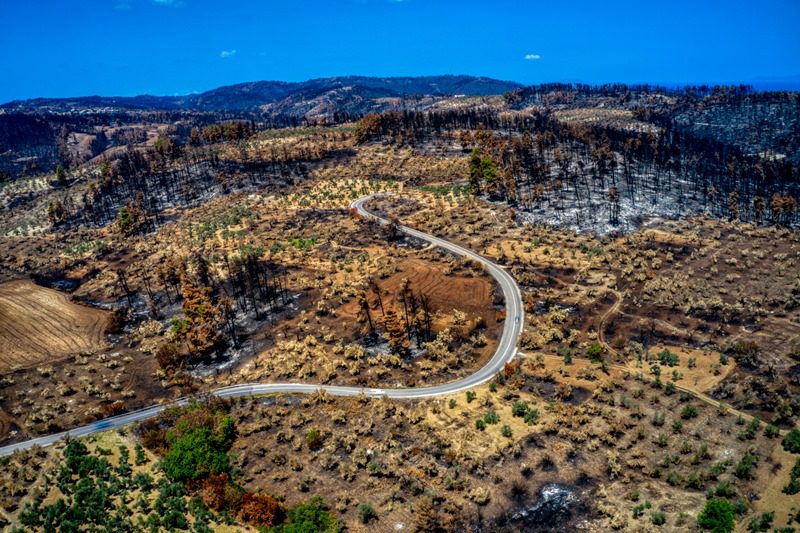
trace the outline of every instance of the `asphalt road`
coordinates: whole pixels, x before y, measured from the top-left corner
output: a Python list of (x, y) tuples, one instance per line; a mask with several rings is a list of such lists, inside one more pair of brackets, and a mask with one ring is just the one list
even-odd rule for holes
[[(401, 225), (400, 230), (407, 235), (426, 241), (459, 256), (466, 257), (477, 263), (482, 264), (486, 271), (496, 280), (504, 295), (506, 314), (502, 334), (495, 353), (485, 366), (469, 376), (451, 383), (419, 388), (372, 388), (292, 383), (276, 383), (268, 384), (256, 383), (227, 386), (210, 392), (216, 396), (226, 398), (283, 393), (315, 393), (322, 391), (335, 396), (353, 396), (384, 397), (396, 399), (428, 398), (451, 394), (472, 388), (490, 380), (515, 356), (517, 342), (524, 323), (524, 309), (519, 288), (513, 278), (502, 268), (473, 252), (444, 240)], [(117, 428), (154, 417), (169, 407), (186, 405), (190, 399), (185, 397), (168, 403), (157, 405), (101, 420), (85, 426), (13, 444), (0, 448), (0, 456), (11, 454), (15, 450), (28, 449), (35, 445), (48, 446), (67, 436), (77, 437)], [(350, 205), (364, 218), (373, 219), (384, 225), (389, 222), (366, 211), (362, 205), (373, 196), (366, 196), (355, 201)]]

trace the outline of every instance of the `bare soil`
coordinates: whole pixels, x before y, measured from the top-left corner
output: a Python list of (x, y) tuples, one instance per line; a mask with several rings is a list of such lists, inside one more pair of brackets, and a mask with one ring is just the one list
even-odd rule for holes
[(64, 293), (39, 286), (28, 280), (17, 280), (0, 284), (0, 371), (49, 362), (77, 353), (99, 350), (107, 345), (104, 332), (109, 312), (72, 303)]

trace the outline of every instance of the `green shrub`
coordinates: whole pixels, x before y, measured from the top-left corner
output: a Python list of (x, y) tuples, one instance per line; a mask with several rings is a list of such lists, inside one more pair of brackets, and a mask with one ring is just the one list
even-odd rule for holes
[(681, 418), (686, 419), (694, 418), (698, 416), (698, 412), (697, 408), (691, 405), (686, 405), (683, 409), (681, 413)]
[(643, 503), (635, 506), (632, 511), (634, 518), (638, 518), (644, 515), (645, 510), (651, 508), (651, 504), (648, 500)]
[(790, 481), (782, 490), (785, 494), (792, 495), (800, 493), (800, 458), (798, 458), (790, 473)]
[(692, 489), (699, 490), (703, 488), (705, 484), (705, 478), (702, 473), (692, 473), (687, 476), (686, 482), (686, 486)]
[(466, 393), (466, 397), (467, 403), (470, 403), (475, 400), (477, 395), (476, 394), (474, 391), (467, 391)]
[(593, 342), (589, 347), (586, 352), (587, 357), (594, 362), (598, 362), (602, 359), (603, 349), (602, 345), (597, 342)]
[(526, 424), (532, 425), (538, 422), (539, 416), (539, 411), (536, 409), (529, 409), (525, 414), (523, 419)]
[(761, 421), (757, 418), (753, 417), (744, 432), (743, 437), (748, 440), (752, 440), (756, 437), (761, 425)]
[(507, 438), (511, 438), (513, 434), (512, 430), (508, 425), (505, 425), (501, 427), (501, 435)]
[(296, 506), (288, 512), (289, 522), (271, 529), (269, 533), (334, 533), (338, 532), (340, 528), (338, 523), (330, 513), (327, 505), (321, 497), (314, 497), (306, 503)]
[(148, 461), (146, 454), (143, 447), (138, 443), (136, 443), (135, 448), (135, 466), (141, 466), (147, 463)]
[(153, 478), (148, 473), (144, 472), (139, 472), (133, 476), (133, 482), (134, 486), (138, 487), (142, 492), (148, 492), (152, 489), (153, 485)]
[(372, 520), (377, 518), (377, 514), (376, 512), (370, 503), (361, 503), (358, 507), (357, 513), (360, 521), (364, 524), (366, 524)]
[(734, 502), (733, 507), (734, 511), (737, 516), (743, 516), (749, 512), (748, 508), (744, 501), (740, 497)]
[(670, 351), (665, 349), (661, 351), (658, 355), (659, 360), (660, 364), (672, 367), (676, 366), (679, 362), (679, 357), (675, 354), (671, 353)]
[(691, 453), (693, 449), (691, 443), (686, 439), (684, 439), (681, 444), (680, 451), (681, 454), (687, 454)]
[(712, 499), (707, 501), (705, 507), (698, 517), (698, 525), (704, 529), (710, 530), (714, 533), (728, 533), (733, 530), (735, 519), (735, 515), (733, 507), (727, 500), (717, 499)]
[(765, 512), (760, 515), (754, 518), (749, 522), (748, 527), (748, 531), (756, 533), (757, 532), (764, 532), (769, 530), (774, 520), (774, 512)]
[(668, 475), (666, 480), (669, 485), (674, 486), (681, 484), (682, 480), (682, 479), (681, 475), (677, 472), (673, 471), (671, 471)]
[(751, 479), (757, 462), (757, 457), (754, 455), (748, 452), (740, 460), (735, 467), (734, 474), (741, 479)]
[(495, 424), (499, 423), (500, 419), (499, 415), (494, 410), (490, 410), (484, 417), (483, 421), (487, 424)]
[(779, 436), (780, 434), (780, 429), (776, 426), (772, 424), (768, 424), (765, 429), (764, 434), (766, 437), (771, 438), (775, 438)]
[(486, 427), (486, 424), (483, 419), (479, 419), (475, 421), (475, 428), (481, 431), (484, 431)]
[(306, 434), (306, 444), (309, 450), (317, 450), (320, 446), (322, 442), (322, 437), (318, 430), (309, 430)]
[(657, 526), (660, 526), (666, 523), (666, 513), (658, 511), (651, 514), (651, 523)]
[(785, 450), (791, 453), (796, 453), (800, 454), (800, 430), (796, 429), (792, 429), (784, 438), (782, 442), (782, 445)]
[(512, 406), (512, 415), (516, 417), (524, 417), (528, 410), (528, 404), (523, 401), (515, 401)]
[(731, 483), (725, 481), (718, 483), (714, 490), (714, 493), (717, 497), (730, 498), (736, 495), (735, 489)]
[(650, 372), (657, 378), (659, 378), (661, 374), (661, 367), (657, 364), (652, 364), (650, 368)]

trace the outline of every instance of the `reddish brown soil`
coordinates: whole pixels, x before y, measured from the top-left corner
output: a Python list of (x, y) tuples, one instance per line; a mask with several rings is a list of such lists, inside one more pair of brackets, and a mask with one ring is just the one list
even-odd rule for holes
[[(396, 273), (384, 279), (377, 281), (381, 291), (384, 305), (399, 306), (397, 295), (403, 279), (409, 280), (409, 287), (415, 295), (424, 294), (428, 296), (435, 310), (446, 314), (458, 309), (472, 318), (481, 317), (487, 326), (494, 324), (498, 320), (492, 306), (493, 294), (490, 277), (468, 277), (456, 274), (447, 275), (442, 272), (442, 266), (416, 259), (409, 259), (400, 264)], [(358, 313), (358, 304), (355, 300), (340, 308), (339, 314), (355, 317)], [(373, 292), (369, 293), (370, 304), (373, 309), (378, 307), (377, 299)]]

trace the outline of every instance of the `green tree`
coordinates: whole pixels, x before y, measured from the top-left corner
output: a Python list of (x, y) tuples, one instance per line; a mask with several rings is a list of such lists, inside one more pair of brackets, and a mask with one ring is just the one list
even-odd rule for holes
[(153, 145), (156, 152), (163, 157), (176, 157), (180, 152), (177, 145), (173, 139), (159, 134)]
[(792, 429), (784, 438), (782, 442), (782, 445), (785, 450), (791, 453), (800, 453), (800, 430), (796, 429)]
[(481, 191), (483, 180), (483, 169), (481, 163), (481, 157), (478, 148), (474, 148), (472, 151), (469, 162), (469, 184), (471, 192), (476, 195), (480, 193)]
[(177, 437), (174, 431), (168, 434), (167, 439), (169, 449), (163, 461), (163, 467), (165, 472), (170, 479), (177, 481), (197, 480), (212, 474), (228, 473), (231, 469), (227, 453), (236, 437), (236, 431), (232, 419), (226, 415), (214, 432), (208, 427), (189, 428)]
[(727, 500), (715, 499), (708, 500), (703, 510), (698, 517), (698, 525), (704, 529), (710, 530), (714, 533), (728, 533), (733, 530), (735, 518), (735, 514), (733, 506)]
[(490, 194), (494, 194), (497, 192), (498, 182), (498, 174), (495, 165), (488, 156), (481, 157), (480, 164), (481, 172), (486, 189)]
[(118, 215), (118, 226), (120, 231), (123, 235), (127, 235), (130, 231), (131, 227), (131, 220), (129, 212), (127, 208), (123, 206), (120, 209)]
[(62, 165), (58, 165), (56, 169), (56, 177), (59, 185), (63, 187), (66, 185), (67, 177), (66, 171)]

